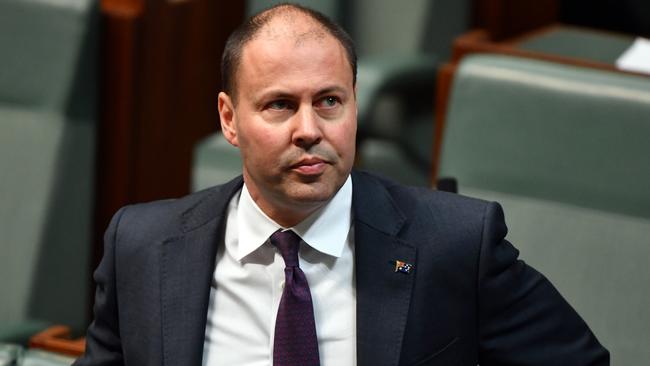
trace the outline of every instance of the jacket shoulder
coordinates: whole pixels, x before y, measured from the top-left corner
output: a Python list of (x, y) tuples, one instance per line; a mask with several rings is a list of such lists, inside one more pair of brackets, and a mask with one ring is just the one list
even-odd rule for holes
[(127, 235), (134, 239), (143, 238), (170, 237), (178, 235), (191, 230), (211, 220), (224, 214), (228, 202), (241, 186), (241, 178), (237, 178), (232, 181), (222, 185), (216, 186), (178, 198), (159, 200), (125, 206), (116, 213), (113, 220), (118, 226), (118, 235)]
[(427, 187), (413, 186), (409, 186), (398, 183), (389, 179), (365, 172), (357, 172), (356, 175), (361, 184), (365, 185), (370, 184), (377, 185), (385, 189), (396, 208), (400, 210), (407, 218), (428, 213), (430, 213), (437, 218), (447, 217), (451, 220), (472, 217), (481, 218), (489, 205), (493, 203), (480, 199), (453, 193), (435, 190)]

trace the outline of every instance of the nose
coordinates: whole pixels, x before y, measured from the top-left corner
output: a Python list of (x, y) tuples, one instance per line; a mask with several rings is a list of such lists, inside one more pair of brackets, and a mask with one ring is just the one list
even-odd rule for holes
[(295, 118), (292, 139), (293, 144), (304, 149), (308, 149), (312, 146), (320, 143), (323, 137), (319, 119), (314, 110), (310, 107), (306, 108), (301, 108), (299, 112), (293, 117)]

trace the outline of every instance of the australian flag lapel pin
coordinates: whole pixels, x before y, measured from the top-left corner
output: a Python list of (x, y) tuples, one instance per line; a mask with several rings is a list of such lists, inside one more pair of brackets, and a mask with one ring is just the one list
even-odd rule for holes
[(395, 272), (398, 272), (406, 274), (410, 274), (413, 268), (413, 265), (396, 259), (395, 264)]

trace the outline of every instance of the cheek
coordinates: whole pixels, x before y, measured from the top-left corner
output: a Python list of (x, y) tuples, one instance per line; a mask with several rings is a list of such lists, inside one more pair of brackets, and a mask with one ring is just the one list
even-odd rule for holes
[(239, 139), (241, 149), (247, 159), (253, 160), (264, 164), (264, 162), (273, 160), (273, 158), (278, 156), (278, 153), (281, 149), (281, 140), (278, 135), (279, 129), (270, 126), (268, 127), (260, 124), (256, 125), (251, 124), (245, 128), (241, 128)]
[(346, 123), (335, 128), (329, 131), (329, 140), (337, 152), (340, 157), (347, 161), (351, 161), (354, 160), (356, 139), (356, 123)]

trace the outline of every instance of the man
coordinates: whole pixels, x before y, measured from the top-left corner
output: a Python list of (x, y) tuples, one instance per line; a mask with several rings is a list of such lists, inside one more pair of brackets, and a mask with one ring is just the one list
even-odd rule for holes
[(227, 140), (241, 150), (244, 177), (184, 198), (121, 208), (106, 232), (104, 258), (94, 275), (97, 285), (95, 320), (88, 330), (86, 354), (76, 365), (484, 365), (607, 365), (610, 357), (585, 324), (543, 276), (517, 259), (518, 251), (503, 239), (507, 231), (499, 205), (450, 194), (406, 187), (352, 169), (355, 149), (356, 117), (355, 82), (356, 58), (352, 44), (345, 32), (318, 13), (292, 5), (280, 5), (255, 16), (236, 31), (227, 43), (222, 68), (225, 89), (218, 98), (222, 129)]

